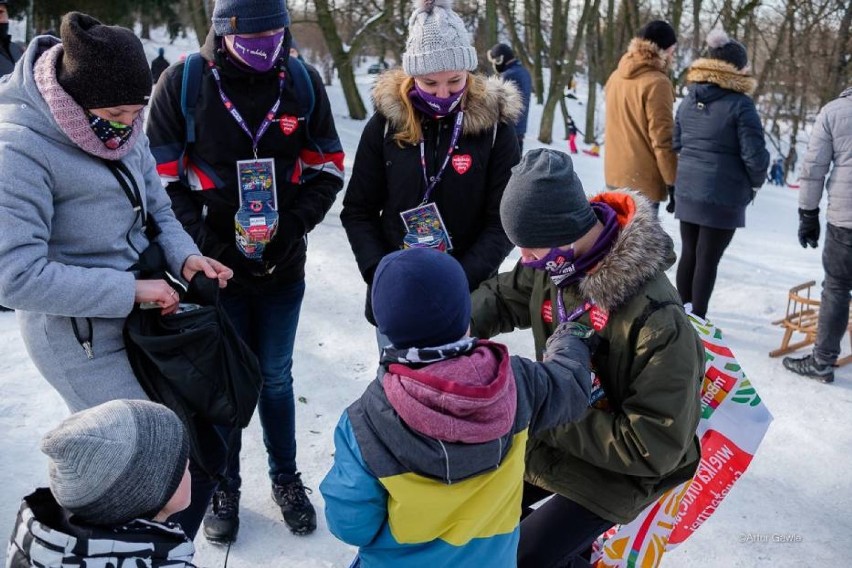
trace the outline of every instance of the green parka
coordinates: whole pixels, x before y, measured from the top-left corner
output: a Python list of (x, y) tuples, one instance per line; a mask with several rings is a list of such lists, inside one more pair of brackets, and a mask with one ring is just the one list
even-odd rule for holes
[[(594, 301), (599, 311), (596, 316), (601, 343), (591, 362), (606, 399), (594, 405), (580, 421), (550, 430), (530, 440), (527, 451), (526, 480), (570, 499), (613, 523), (628, 523), (666, 490), (692, 477), (701, 456), (696, 430), (700, 413), (700, 387), (705, 363), (703, 346), (683, 311), (678, 294), (664, 272), (675, 260), (671, 239), (661, 227), (647, 199), (634, 192), (618, 190), (601, 194), (594, 199), (615, 208), (622, 228), (613, 248), (594, 273), (562, 291), (568, 313), (588, 299)], [(546, 340), (559, 322), (554, 320), (557, 289), (545, 271), (527, 269), (519, 263), (513, 271), (501, 274), (483, 283), (474, 293), (471, 334), (483, 339), (518, 328), (532, 328), (537, 357), (541, 358)], [(578, 320), (592, 326), (591, 311)]]

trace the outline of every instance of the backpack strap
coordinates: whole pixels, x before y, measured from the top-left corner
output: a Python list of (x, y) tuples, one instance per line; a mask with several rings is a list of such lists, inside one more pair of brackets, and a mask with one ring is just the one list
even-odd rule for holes
[(293, 79), (294, 87), (297, 99), (300, 105), (306, 124), (313, 112), (315, 104), (314, 89), (305, 65), (297, 57), (288, 57), (287, 62), (287, 70)]
[(679, 302), (671, 300), (657, 301), (648, 296), (646, 296), (648, 303), (641, 314), (635, 319), (629, 333), (629, 341), (628, 345), (634, 345), (638, 338), (639, 332), (653, 313), (667, 306), (671, 305), (682, 306)]
[(185, 121), (185, 127), (186, 131), (183, 150), (178, 161), (178, 173), (180, 180), (188, 185), (184, 163), (190, 145), (194, 143), (196, 138), (195, 123), (195, 112), (201, 89), (201, 83), (204, 61), (200, 53), (195, 52), (188, 55), (184, 63), (181, 91), (181, 108)]

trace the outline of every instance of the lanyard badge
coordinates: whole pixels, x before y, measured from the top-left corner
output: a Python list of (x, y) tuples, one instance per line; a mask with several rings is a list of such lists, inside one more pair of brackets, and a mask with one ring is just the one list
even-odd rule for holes
[(265, 246), (272, 240), (278, 227), (277, 197), (274, 158), (237, 161), (240, 206), (235, 216), (236, 244), (241, 253), (250, 259), (261, 260)]

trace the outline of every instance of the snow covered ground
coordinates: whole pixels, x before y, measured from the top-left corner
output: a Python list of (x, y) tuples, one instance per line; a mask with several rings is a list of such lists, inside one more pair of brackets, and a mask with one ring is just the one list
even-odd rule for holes
[[(664, 558), (664, 567), (792, 567), (847, 564), (852, 542), (852, 411), (852, 366), (838, 370), (835, 384), (826, 386), (792, 375), (766, 353), (778, 346), (783, 331), (769, 323), (784, 316), (788, 288), (801, 282), (822, 279), (821, 249), (804, 251), (797, 243), (796, 190), (765, 186), (748, 212), (748, 228), (738, 231), (722, 262), (708, 317), (719, 326), (775, 419), (749, 470), (714, 514), (694, 536)], [(299, 463), (306, 484), (316, 489), (332, 461), (332, 431), (341, 412), (373, 379), (377, 357), (373, 329), (363, 318), (364, 287), (340, 222), (341, 195), (325, 221), (310, 234), (306, 294), (294, 357)], [(38, 449), (40, 437), (68, 413), (62, 401), (33, 368), (21, 341), (14, 313), (1, 313), (0, 326), (0, 538), (9, 535), (21, 497), (47, 481), (46, 460)], [(337, 541), (326, 529), (318, 490), (311, 496), (320, 513), (317, 533), (304, 537), (291, 536), (271, 498), (259, 425), (255, 419), (244, 438), (242, 524), (238, 542), (231, 548), (228, 565), (233, 568), (265, 566), (302, 568), (347, 567), (355, 549)], [(343, 95), (336, 84), (328, 90), (350, 171), (364, 122), (347, 119)], [(604, 189), (603, 160), (581, 154), (575, 158), (575, 166), (589, 195)], [(210, 567), (224, 565), (225, 551), (198, 538), (197, 565)], [(513, 353), (532, 355), (530, 332), (520, 331), (498, 338), (508, 344)], [(172, 46), (162, 43), (171, 62), (193, 47), (185, 39)], [(676, 221), (664, 212), (661, 221), (680, 247)], [(584, 107), (570, 99), (568, 107), (582, 126)], [(533, 106), (529, 130), (536, 132), (542, 107)], [(358, 78), (366, 95), (373, 79), (365, 73)], [(530, 134), (526, 142), (527, 149), (540, 146)], [(160, 43), (145, 46), (152, 59)], [(503, 266), (510, 268), (519, 256), (514, 252)], [(563, 127), (556, 125), (554, 134), (559, 139)], [(551, 145), (564, 150), (564, 140)]]

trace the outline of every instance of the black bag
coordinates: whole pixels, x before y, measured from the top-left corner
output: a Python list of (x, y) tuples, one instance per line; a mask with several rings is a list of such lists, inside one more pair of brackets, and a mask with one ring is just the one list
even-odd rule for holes
[(191, 281), (184, 300), (198, 305), (196, 309), (162, 316), (159, 309), (134, 309), (126, 320), (124, 333), (128, 359), (140, 384), (150, 398), (172, 409), (183, 421), (189, 433), (194, 460), (212, 475), (219, 471), (219, 464), (210, 464), (212, 449), (220, 443), (218, 438), (205, 439), (213, 434), (213, 426), (244, 428), (249, 424), (257, 404), (262, 384), (262, 376), (258, 359), (238, 335), (218, 302), (218, 282), (199, 273)]

